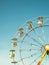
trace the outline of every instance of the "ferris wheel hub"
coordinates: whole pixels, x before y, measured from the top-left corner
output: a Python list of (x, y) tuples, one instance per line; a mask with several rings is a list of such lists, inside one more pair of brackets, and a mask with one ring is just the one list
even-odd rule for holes
[(49, 53), (49, 44), (47, 44), (44, 46), (45, 52), (46, 50), (48, 55)]

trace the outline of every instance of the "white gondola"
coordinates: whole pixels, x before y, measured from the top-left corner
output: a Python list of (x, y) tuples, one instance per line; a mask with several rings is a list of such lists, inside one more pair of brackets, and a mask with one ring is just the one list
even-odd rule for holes
[(9, 58), (11, 58), (11, 59), (15, 57), (15, 54), (11, 53), (13, 54), (9, 54)]
[(43, 25), (43, 22), (42, 21), (38, 21), (38, 25), (41, 25), (39, 26)]
[(17, 42), (13, 42), (11, 45), (13, 46), (11, 47), (16, 47), (17, 46)]
[(18, 36), (21, 37), (23, 36), (23, 28), (18, 28)]
[(43, 18), (44, 17), (40, 16), (36, 19), (38, 19), (38, 25), (41, 26), (43, 25)]
[(27, 27), (26, 27), (29, 31), (32, 27), (32, 21), (27, 21)]

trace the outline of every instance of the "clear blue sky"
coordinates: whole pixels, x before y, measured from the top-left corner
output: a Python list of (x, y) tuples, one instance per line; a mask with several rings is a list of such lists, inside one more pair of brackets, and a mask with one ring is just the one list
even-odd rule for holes
[[(5, 65), (3, 64), (8, 65), (9, 65), (10, 62), (7, 62), (8, 61), (7, 57), (9, 53), (8, 52), (9, 48), (10, 50), (10, 41), (11, 37), (15, 36), (17, 31), (17, 28), (22, 25), (22, 24), (26, 22), (26, 20), (31, 19), (29, 18), (33, 18), (39, 16), (49, 16), (49, 0), (0, 0), (0, 65)], [(7, 61), (5, 61), (8, 63), (6, 64), (4, 59), (2, 58), (6, 58)]]

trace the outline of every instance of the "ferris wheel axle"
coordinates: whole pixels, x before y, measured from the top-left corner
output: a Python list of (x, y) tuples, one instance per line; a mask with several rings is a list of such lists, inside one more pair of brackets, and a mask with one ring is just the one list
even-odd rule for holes
[(46, 54), (49, 54), (49, 44), (46, 44), (44, 47), (44, 52), (38, 62), (37, 65), (40, 65), (44, 58)]

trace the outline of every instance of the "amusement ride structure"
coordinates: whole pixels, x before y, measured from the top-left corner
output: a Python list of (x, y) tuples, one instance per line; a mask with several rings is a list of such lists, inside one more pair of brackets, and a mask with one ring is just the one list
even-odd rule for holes
[[(27, 21), (26, 22), (26, 23), (17, 29), (18, 33), (17, 31), (17, 36), (11, 39), (12, 40), (12, 44), (10, 45), (12, 45), (12, 49), (8, 51), (10, 52), (9, 57), (10, 59), (11, 57), (12, 61), (11, 63), (15, 65), (47, 65), (47, 64), (49, 61), (49, 17), (45, 17), (39, 16), (40, 17), (33, 18)], [(16, 58), (15, 57), (15, 53), (17, 56), (17, 58)], [(19, 51), (17, 55), (17, 53), (16, 50)], [(17, 47), (18, 46), (17, 50), (15, 47)], [(16, 60), (15, 62), (15, 58)]]

